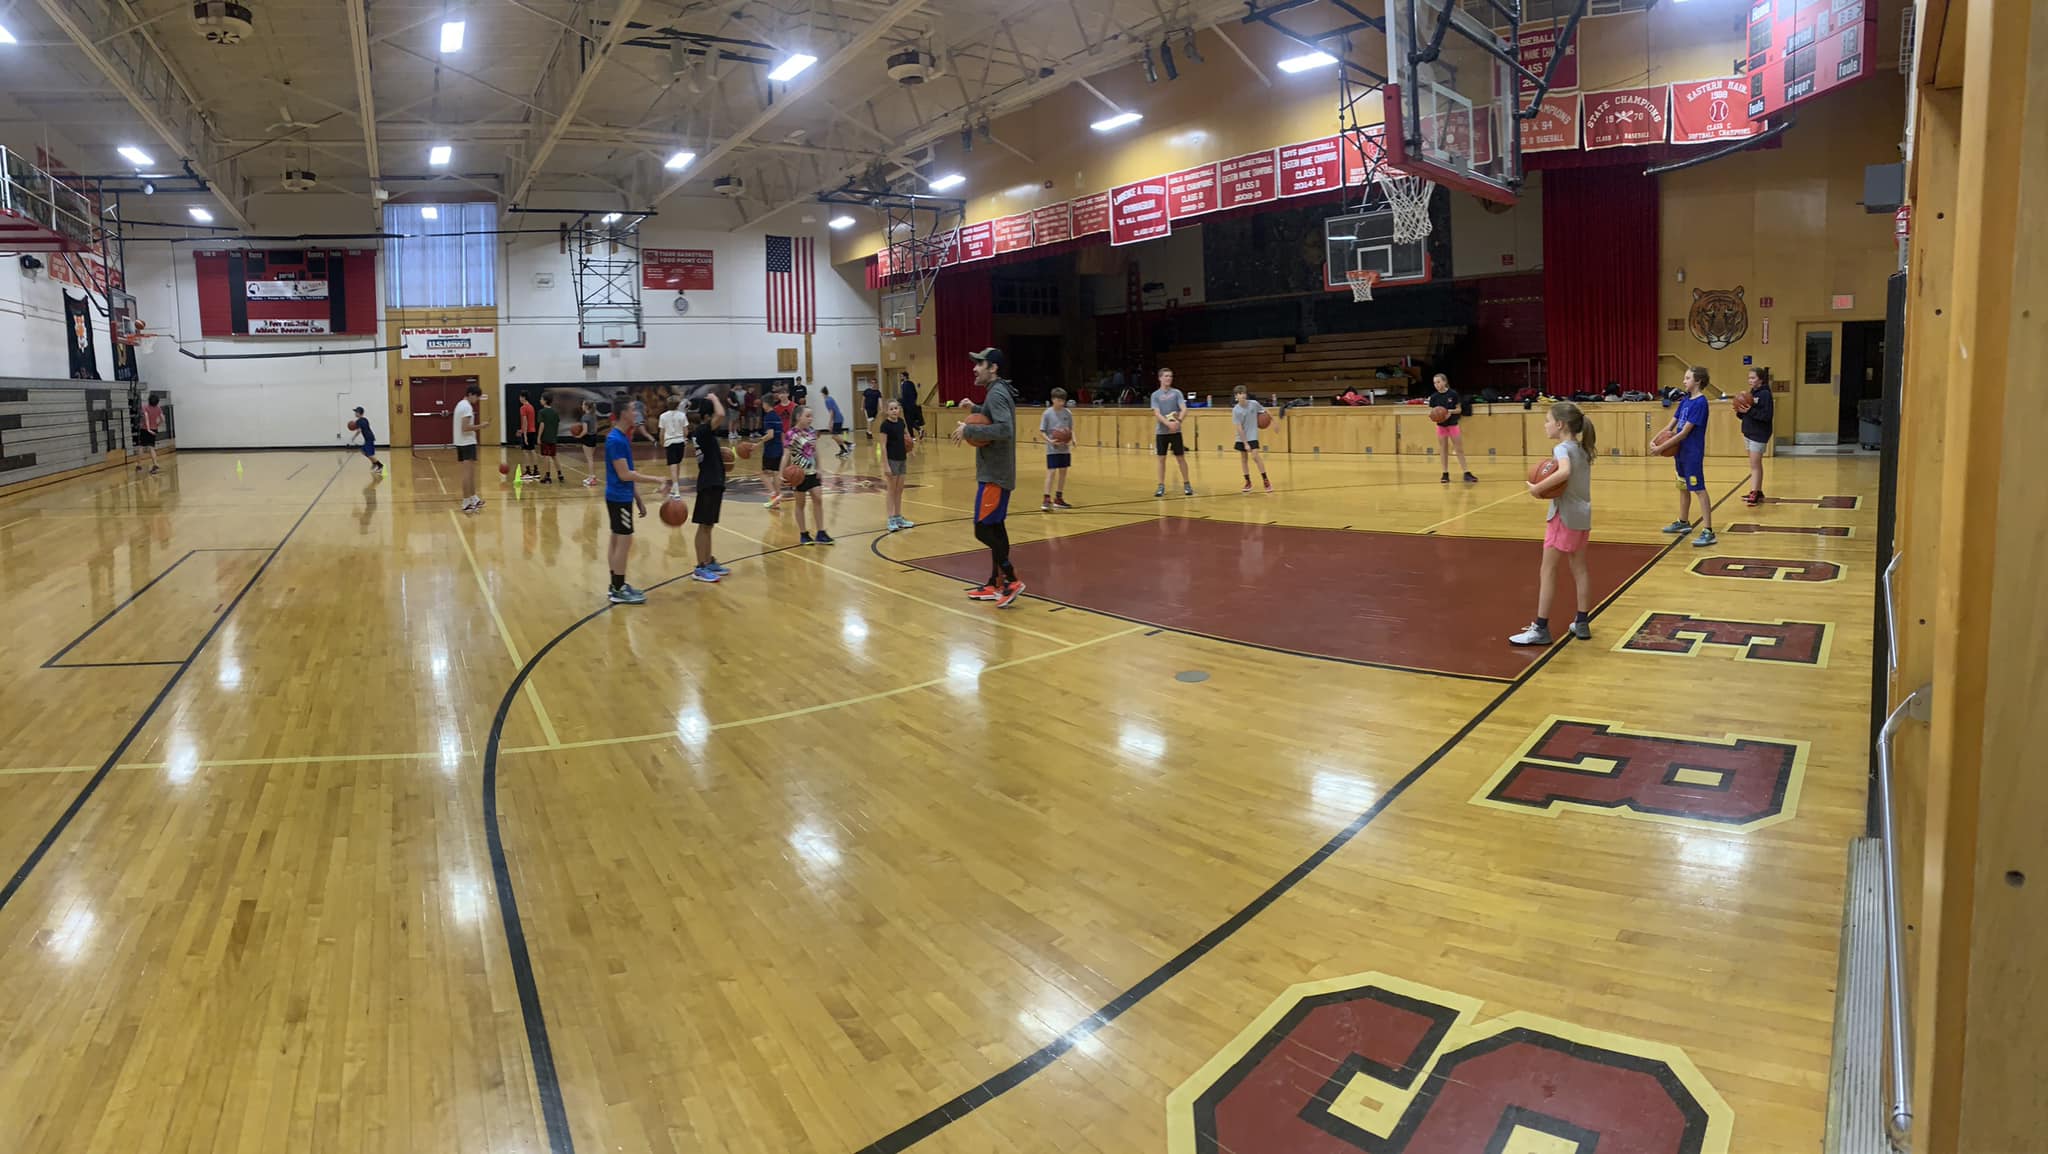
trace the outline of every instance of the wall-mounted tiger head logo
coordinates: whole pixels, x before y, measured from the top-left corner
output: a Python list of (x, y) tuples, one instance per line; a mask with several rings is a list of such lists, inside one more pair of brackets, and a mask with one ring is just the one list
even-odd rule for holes
[(1731, 290), (1693, 290), (1693, 301), (1688, 317), (1688, 330), (1698, 340), (1717, 350), (1725, 348), (1741, 339), (1747, 332), (1747, 313), (1742, 285)]

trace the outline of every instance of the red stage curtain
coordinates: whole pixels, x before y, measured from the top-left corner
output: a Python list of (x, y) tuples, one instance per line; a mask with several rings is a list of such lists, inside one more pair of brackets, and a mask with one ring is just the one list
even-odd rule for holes
[(1599, 392), (1612, 380), (1625, 390), (1648, 391), (1655, 387), (1659, 319), (1659, 197), (1657, 180), (1630, 166), (1548, 169), (1543, 174), (1544, 307), (1548, 357), (1548, 392), (1560, 396), (1585, 391)]
[(983, 391), (973, 385), (969, 354), (992, 345), (992, 271), (986, 263), (948, 268), (938, 275), (928, 311), (935, 317), (938, 398), (944, 400), (983, 400)]

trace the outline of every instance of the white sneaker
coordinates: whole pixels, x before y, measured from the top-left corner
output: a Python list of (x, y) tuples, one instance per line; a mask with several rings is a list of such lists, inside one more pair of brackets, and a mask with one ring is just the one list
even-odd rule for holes
[(1542, 628), (1533, 622), (1521, 632), (1509, 637), (1510, 644), (1521, 646), (1547, 646), (1553, 643), (1553, 637), (1547, 628)]

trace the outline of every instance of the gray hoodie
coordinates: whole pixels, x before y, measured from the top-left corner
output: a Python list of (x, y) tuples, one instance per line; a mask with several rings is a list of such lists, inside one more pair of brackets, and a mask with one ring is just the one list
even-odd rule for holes
[(988, 386), (986, 401), (971, 408), (973, 412), (987, 415), (990, 425), (963, 425), (963, 438), (976, 446), (976, 480), (1012, 491), (1016, 485), (1014, 407), (1014, 391), (1008, 379), (998, 378)]

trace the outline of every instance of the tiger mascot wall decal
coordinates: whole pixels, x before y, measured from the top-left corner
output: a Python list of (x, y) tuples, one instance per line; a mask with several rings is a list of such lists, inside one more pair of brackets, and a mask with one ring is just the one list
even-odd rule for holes
[(1688, 317), (1688, 328), (1693, 337), (1716, 350), (1723, 349), (1740, 340), (1747, 332), (1747, 313), (1743, 287), (1739, 285), (1732, 290), (1693, 290), (1693, 301)]

